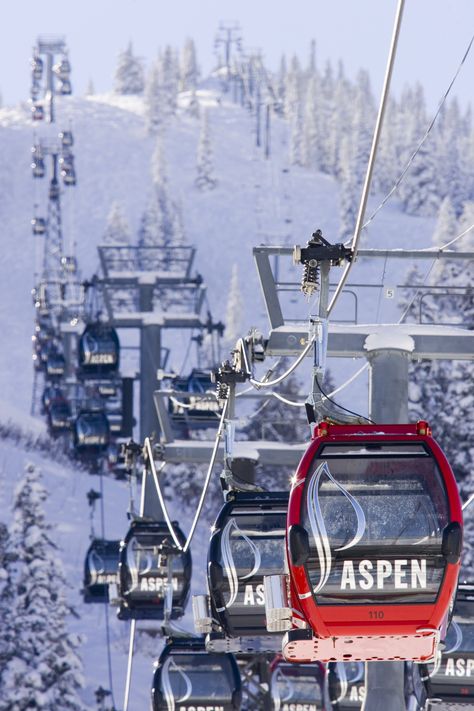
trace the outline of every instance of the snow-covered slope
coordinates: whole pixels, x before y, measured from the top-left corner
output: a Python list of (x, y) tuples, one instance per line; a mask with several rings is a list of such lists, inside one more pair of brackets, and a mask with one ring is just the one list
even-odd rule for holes
[[(303, 243), (318, 226), (332, 242), (338, 238), (338, 188), (332, 178), (288, 165), (287, 124), (275, 118), (272, 127), (272, 155), (268, 161), (255, 146), (254, 117), (210, 91), (201, 97), (208, 107), (217, 183), (214, 191), (200, 192), (194, 185), (199, 122), (181, 111), (164, 132), (170, 187), (174, 198), (181, 202), (187, 240), (198, 247), (197, 268), (205, 278), (214, 317), (224, 319), (232, 266), (237, 263), (244, 305), (244, 328), (255, 325), (266, 330), (265, 314), (252, 257), (251, 247), (260, 243)], [(112, 201), (120, 201), (135, 232), (151, 189), (150, 164), (155, 139), (146, 134), (141, 100), (104, 96), (62, 100), (57, 128), (66, 128), (70, 120), (74, 133), (78, 187), (63, 192), (65, 239), (75, 241), (82, 275), (89, 278), (97, 268), (96, 244), (100, 241)], [(0, 110), (0, 152), (4, 163), (0, 171), (2, 243), (0, 255), (0, 321), (3, 333), (0, 354), (0, 421), (12, 418), (26, 429), (43, 427), (28, 419), (32, 384), (31, 341), (33, 314), (30, 292), (41, 249), (29, 230), (34, 201), (44, 206), (47, 181), (33, 181), (28, 167), (33, 130), (26, 107)], [(0, 446), (0, 507), (6, 519), (14, 485), (28, 459), (40, 465), (51, 496), (47, 508), (71, 587), (71, 601), (81, 617), (70, 624), (84, 635), (83, 656), (87, 681), (85, 699), (93, 707), (93, 690), (100, 685), (107, 687), (104, 610), (101, 606), (83, 606), (80, 595), (84, 554), (88, 544), (89, 527), (86, 491), (98, 487), (98, 480), (70, 465), (58, 464), (4, 441)], [(433, 223), (431, 219), (409, 217), (400, 213), (395, 203), (388, 204), (371, 226), (365, 244), (372, 246), (429, 246)], [(127, 490), (123, 484), (105, 480), (107, 536), (120, 538), (126, 531)], [(128, 624), (116, 622), (111, 611), (112, 648), (117, 704), (121, 705), (126, 661)], [(399, 284), (407, 265), (393, 262), (368, 264), (360, 262), (353, 271), (353, 281), (378, 280), (389, 286)], [(130, 711), (147, 708), (151, 676), (151, 658), (137, 655)], [(209, 523), (202, 521), (193, 546), (195, 557), (193, 585), (196, 592), (204, 589), (204, 560)], [(369, 320), (387, 321), (394, 318), (397, 299), (376, 301), (372, 295), (362, 298)], [(341, 401), (366, 409), (365, 381), (361, 379), (348, 396), (341, 394)], [(357, 369), (360, 364), (330, 364), (338, 381)], [(182, 353), (174, 351), (171, 357), (179, 368)], [(305, 316), (309, 307), (301, 302), (301, 316)], [(189, 528), (189, 521), (182, 521), (183, 528)]]

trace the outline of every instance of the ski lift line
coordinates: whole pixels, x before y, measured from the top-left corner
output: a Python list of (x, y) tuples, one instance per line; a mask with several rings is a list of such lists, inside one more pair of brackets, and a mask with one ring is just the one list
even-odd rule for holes
[(462, 509), (463, 511), (467, 509), (474, 499), (474, 492), (462, 506)]
[[(432, 252), (436, 254), (438, 259), (440, 253), (463, 237), (472, 230), (474, 229), (474, 223), (456, 237), (447, 243), (442, 246), (438, 248), (428, 248), (419, 250), (427, 253)], [(455, 255), (452, 256), (455, 258)]]
[[(308, 341), (304, 349), (287, 371), (286, 371), (280, 376), (271, 381), (264, 380), (258, 381), (251, 377), (249, 380), (253, 387), (257, 389), (264, 388), (273, 387), (283, 381), (297, 368), (307, 355), (315, 340), (315, 335), (308, 340)], [(243, 354), (244, 362), (247, 373), (250, 375), (251, 371), (244, 342), (243, 339), (239, 339), (237, 347), (240, 347)]]
[(343, 288), (357, 254), (357, 250), (362, 228), (371, 182), (373, 169), (383, 122), (384, 115), (388, 97), (392, 73), (395, 59), (405, 0), (399, 0), (396, 14), (391, 43), (379, 108), (368, 162), (367, 169), (351, 246), (353, 254), (353, 259), (347, 263), (327, 310), (327, 316), (329, 316)]
[(204, 485), (194, 519), (191, 528), (184, 546), (183, 547), (183, 552), (187, 551), (191, 542), (198, 522), (201, 514), (206, 494), (208, 489), (218, 450), (225, 423), (225, 417), (227, 412), (229, 400), (226, 399), (223, 407), (218, 429), (206, 477)]
[(124, 696), (124, 711), (128, 711), (128, 707), (130, 694), (131, 682), (134, 648), (134, 643), (136, 627), (136, 620), (132, 618), (131, 622), (129, 644), (129, 649), (127, 667), (126, 683), (125, 687)]
[(344, 389), (350, 384), (360, 375), (369, 368), (369, 363), (367, 362), (347, 380), (328, 394), (328, 397), (332, 397), (340, 392)]
[(398, 188), (403, 180), (424, 143), (428, 137), (455, 82), (468, 56), (474, 41), (474, 34), (470, 40), (466, 50), (456, 71), (447, 89), (441, 99), (437, 109), (424, 135), (402, 171), (391, 189), (383, 199), (379, 205), (370, 216), (361, 229), (365, 229), (373, 220), (378, 213), (385, 205)]
[(178, 550), (183, 550), (175, 531), (168, 512), (159, 481), (158, 474), (162, 472), (167, 462), (162, 462), (158, 472), (155, 466), (152, 447), (149, 436), (144, 441), (144, 446), (147, 453), (151, 471), (161, 507), (168, 529)]

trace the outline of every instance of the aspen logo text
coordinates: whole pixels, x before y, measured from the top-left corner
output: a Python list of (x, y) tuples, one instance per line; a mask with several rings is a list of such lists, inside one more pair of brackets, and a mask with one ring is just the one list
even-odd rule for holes
[(392, 561), (380, 560), (373, 562), (369, 560), (362, 560), (357, 564), (350, 560), (344, 561), (340, 586), (342, 590), (355, 590), (359, 588), (363, 590), (368, 590), (373, 588), (380, 589), (387, 587), (398, 589), (427, 589), (427, 570), (426, 559), (397, 559)]
[(454, 658), (448, 658), (446, 662), (445, 673), (446, 676), (459, 677), (469, 677), (474, 676), (474, 659)]

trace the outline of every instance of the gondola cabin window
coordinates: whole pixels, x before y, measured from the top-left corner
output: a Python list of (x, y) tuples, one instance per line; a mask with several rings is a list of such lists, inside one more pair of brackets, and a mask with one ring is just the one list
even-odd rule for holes
[[(316, 456), (306, 479), (302, 508), (302, 525), (308, 531), (310, 552), (306, 565), (313, 593), (318, 605), (346, 603), (434, 603), (443, 578), (445, 563), (441, 550), (443, 530), (449, 522), (449, 510), (445, 489), (436, 461), (422, 444), (369, 444), (349, 443), (345, 444), (324, 444)], [(382, 614), (374, 610), (373, 615)]]

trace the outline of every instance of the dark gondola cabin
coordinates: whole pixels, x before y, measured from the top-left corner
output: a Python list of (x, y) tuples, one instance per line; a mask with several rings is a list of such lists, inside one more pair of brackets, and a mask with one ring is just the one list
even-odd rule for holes
[(64, 376), (66, 367), (66, 363), (64, 355), (53, 348), (48, 354), (46, 360), (46, 373), (47, 377), (51, 380), (59, 380)]
[[(165, 612), (169, 613), (172, 620), (183, 616), (189, 594), (192, 569), (191, 555), (189, 549), (185, 553), (176, 546), (165, 522), (154, 522), (137, 519), (133, 521), (120, 549), (119, 574), (119, 589), (120, 607), (118, 613), (119, 619), (163, 619)], [(175, 522), (173, 526), (181, 546), (185, 543), (184, 535)], [(170, 600), (165, 599), (167, 591), (171, 591)]]
[(220, 409), (219, 403), (215, 396), (215, 385), (211, 381), (210, 373), (199, 369), (193, 369), (188, 377), (176, 378), (173, 382), (173, 388), (181, 394), (169, 399), (169, 411), (175, 428), (186, 431), (202, 429), (219, 425)]
[(165, 646), (155, 667), (152, 690), (152, 711), (235, 711), (240, 711), (242, 696), (240, 673), (235, 658), (230, 654), (206, 652), (203, 640), (199, 638), (172, 638)]
[(44, 390), (41, 398), (43, 414), (46, 413), (53, 402), (59, 400), (66, 400), (65, 395), (62, 389), (57, 385), (47, 385)]
[[(269, 645), (269, 650), (278, 650), (281, 639), (267, 631), (265, 611), (264, 576), (282, 574), (284, 570), (284, 543), (288, 493), (278, 493), (236, 493), (222, 508), (212, 529), (208, 560), (208, 580), (212, 618), (218, 622), (221, 632), (228, 638), (240, 638), (241, 649), (259, 649), (263, 644), (263, 650)], [(266, 637), (258, 641), (259, 636)]]
[(119, 353), (120, 349), (118, 336), (116, 330), (112, 327), (106, 324), (99, 322), (94, 322), (87, 325), (79, 340), (78, 352), (80, 373), (89, 376), (102, 376), (116, 372), (119, 367)]
[(325, 711), (324, 697), (325, 670), (322, 664), (318, 663), (303, 665), (295, 665), (287, 662), (279, 656), (271, 666), (270, 692), (274, 711)]
[(439, 652), (433, 664), (420, 665), (420, 675), (424, 684), (429, 704), (428, 708), (441, 710), (447, 708), (474, 709), (474, 586), (459, 586), (454, 612), (454, 616), (449, 627), (444, 650)]
[(71, 408), (67, 400), (63, 398), (58, 398), (51, 402), (46, 412), (47, 424), (50, 435), (55, 436), (71, 431)]
[(291, 608), (298, 610), (310, 628), (289, 630), (284, 640), (284, 655), (290, 661), (318, 660), (325, 661), (398, 660), (426, 661), (434, 657), (439, 641), (445, 634), (449, 609), (456, 590), (462, 542), (462, 519), (461, 504), (454, 475), (442, 451), (432, 437), (426, 422), (415, 425), (337, 426), (322, 423), (299, 465), (290, 495), (287, 540), (291, 585)]
[(77, 454), (87, 456), (94, 456), (105, 452), (110, 442), (110, 432), (108, 420), (104, 412), (99, 410), (84, 410), (79, 413), (74, 422), (73, 433), (74, 447)]
[(359, 711), (365, 698), (365, 664), (362, 662), (330, 662), (328, 669), (328, 688), (332, 711)]
[(118, 569), (120, 541), (100, 539), (93, 539), (86, 554), (84, 570), (84, 583), (83, 594), (84, 602), (89, 603), (109, 602), (109, 585), (117, 585), (118, 581)]

